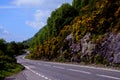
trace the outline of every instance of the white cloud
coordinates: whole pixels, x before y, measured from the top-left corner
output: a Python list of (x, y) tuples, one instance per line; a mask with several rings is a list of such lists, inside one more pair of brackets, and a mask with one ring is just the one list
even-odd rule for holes
[(9, 35), (9, 32), (2, 27), (0, 25), (0, 36)]
[(25, 23), (31, 27), (36, 28), (34, 29), (39, 29), (43, 27), (46, 23), (47, 19), (50, 15), (50, 11), (51, 12), (57, 8), (63, 3), (73, 1), (71, 0), (14, 0), (10, 3), (13, 3), (11, 4), (17, 7), (18, 7), (22, 8), (20, 7), (27, 8), (39, 9), (40, 10), (36, 10), (36, 12), (32, 15), (33, 19), (31, 20), (26, 20), (26, 22)]
[(45, 23), (36, 21), (26, 21), (26, 24), (30, 26), (35, 29), (39, 29), (45, 25)]
[[(70, 3), (73, 1), (71, 0), (13, 0), (11, 3), (17, 6), (24, 7), (24, 8), (27, 7), (37, 7), (41, 8), (39, 7), (46, 8), (46, 7), (50, 8), (53, 8), (58, 7), (56, 6), (63, 4), (61, 3), (66, 3), (66, 2)], [(49, 6), (50, 7), (48, 7), (48, 6)]]
[(13, 34), (12, 32), (12, 34), (6, 30), (5, 31), (4, 27), (0, 26), (0, 38), (2, 38), (6, 40), (7, 42), (16, 41), (18, 42), (19, 41), (25, 40), (26, 38), (26, 36), (22, 36), (17, 34)]
[(6, 40), (7, 42), (9, 38), (10, 38), (11, 34), (1, 26), (0, 27), (0, 38), (2, 38)]
[(42, 19), (40, 18), (47, 17), (49, 15), (49, 11), (36, 10), (35, 15), (34, 13), (35, 20), (40, 21)]
[(37, 6), (41, 5), (44, 1), (45, 0), (15, 0), (11, 3), (14, 4), (17, 6), (30, 6), (28, 7), (33, 6)]
[(33, 14), (33, 18), (35, 18), (31, 21), (26, 21), (26, 24), (36, 29), (40, 29), (41, 28), (46, 24), (46, 20), (49, 16), (50, 15), (50, 11), (46, 11), (42, 10), (44, 11), (40, 10), (35, 10), (37, 11)]

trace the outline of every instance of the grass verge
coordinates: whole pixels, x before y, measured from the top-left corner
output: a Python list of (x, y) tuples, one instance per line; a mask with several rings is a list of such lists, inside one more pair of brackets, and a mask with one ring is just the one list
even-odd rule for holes
[(4, 80), (4, 78), (12, 75), (16, 74), (21, 71), (25, 69), (24, 68), (21, 64), (12, 64), (12, 67), (10, 68), (5, 69), (1, 70), (0, 71), (0, 80)]

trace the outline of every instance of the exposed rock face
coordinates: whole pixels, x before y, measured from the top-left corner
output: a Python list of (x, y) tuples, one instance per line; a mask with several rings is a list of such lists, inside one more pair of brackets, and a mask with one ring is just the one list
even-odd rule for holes
[(103, 55), (109, 62), (114, 63), (120, 63), (120, 33), (117, 34), (117, 35), (113, 33), (108, 33), (106, 36), (105, 40), (101, 41), (101, 43), (99, 44), (97, 44), (95, 51), (95, 52)]
[(80, 40), (81, 44), (81, 49), (82, 47), (81, 52), (84, 56), (85, 55), (87, 54), (88, 55), (92, 53), (95, 48), (95, 44), (90, 40), (91, 35), (92, 34), (88, 33)]
[[(112, 33), (107, 33), (105, 34), (105, 38), (101, 41), (99, 42), (101, 43), (96, 43), (96, 44), (92, 42), (90, 38), (92, 36), (90, 35), (92, 34), (88, 33), (76, 43), (74, 43), (74, 39), (73, 34), (68, 35), (65, 39), (64, 41), (65, 45), (61, 48), (61, 52), (63, 55), (67, 48), (68, 49), (69, 49), (71, 53), (69, 54), (79, 54), (80, 56), (81, 57), (85, 55), (90, 55), (92, 53), (98, 54), (102, 54), (105, 59), (106, 59), (111, 63), (120, 63), (120, 33), (116, 34)], [(71, 59), (77, 60), (75, 59), (79, 57), (76, 57), (72, 56)]]
[(114, 54), (114, 57), (113, 62), (116, 63), (120, 63), (120, 51), (118, 54)]
[[(74, 43), (73, 39), (74, 41), (73, 36), (73, 34), (71, 34), (67, 36), (64, 41), (65, 44), (66, 45), (61, 48), (68, 48), (70, 49), (72, 54), (77, 53), (81, 50), (81, 44), (79, 43)], [(61, 53), (62, 52), (64, 52), (64, 49), (62, 49)], [(66, 46), (67, 46), (68, 47), (66, 47)]]
[[(64, 42), (66, 45), (62, 47), (61, 52), (63, 54), (65, 49), (62, 48), (67, 48), (68, 49), (68, 47), (71, 51), (70, 50), (71, 54), (75, 55), (73, 54), (80, 54), (82, 56), (91, 54), (95, 48), (95, 43), (94, 45), (90, 39), (91, 35), (90, 33), (87, 33), (85, 36), (76, 43), (74, 43), (74, 38), (72, 34), (68, 35), (65, 39)], [(73, 58), (74, 57), (74, 59), (75, 61), (77, 57), (76, 57), (73, 56), (73, 57), (71, 57), (72, 60)], [(66, 46), (67, 44), (67, 47)]]

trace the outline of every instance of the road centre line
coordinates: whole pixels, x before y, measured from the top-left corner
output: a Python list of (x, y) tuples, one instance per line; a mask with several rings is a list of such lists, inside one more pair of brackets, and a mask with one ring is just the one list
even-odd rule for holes
[(46, 66), (50, 67), (52, 65), (44, 64), (44, 66)]
[[(88, 74), (92, 74), (90, 72), (84, 71), (73, 69), (68, 69), (66, 70), (77, 72)], [(55, 68), (62, 69), (66, 69), (64, 67), (56, 66), (52, 66)]]
[(111, 76), (106, 75), (96, 74), (96, 76), (104, 77), (105, 78), (109, 78), (117, 80), (120, 80), (120, 78)]
[(56, 66), (52, 66), (55, 68), (62, 69), (66, 69), (64, 67)]
[[(65, 69), (70, 71), (74, 71), (74, 72), (80, 72), (80, 73), (84, 73), (84, 74), (93, 74), (91, 72), (83, 71), (83, 70), (72, 69), (71, 67), (70, 69), (66, 69), (67, 68), (61, 67), (61, 66), (53, 66), (48, 64), (43, 64), (44, 66), (50, 66), (55, 68), (58, 68), (58, 69)], [(109, 79), (120, 80), (120, 78), (119, 77), (109, 76), (109, 75), (95, 74), (96, 76), (99, 76), (99, 77), (109, 78)], [(46, 79), (46, 80), (52, 80), (45, 76), (38, 73), (29, 68), (31, 68), (31, 66), (29, 67), (28, 66), (25, 66), (28, 70), (32, 71), (34, 73), (37, 75), (44, 78), (44, 79)], [(119, 70), (118, 71), (117, 70), (111, 70), (111, 69), (109, 70), (109, 69), (104, 69), (103, 67), (102, 70), (115, 71), (115, 72), (119, 72)], [(94, 68), (94, 67), (90, 67), (90, 68)], [(101, 69), (101, 68), (97, 68), (97, 69)], [(40, 64), (41, 66), (42, 64)], [(82, 66), (82, 67), (84, 67)], [(86, 67), (87, 68), (87, 66)], [(96, 68), (95, 68), (96, 69)]]
[(84, 71), (73, 69), (67, 69), (71, 71), (78, 72), (88, 74), (92, 74), (90, 72)]
[(91, 66), (79, 65), (67, 64), (63, 63), (51, 62), (44, 62), (47, 63), (56, 64), (60, 65), (64, 65), (71, 66), (80, 67), (92, 69), (103, 70), (115, 72), (120, 72), (120, 70), (113, 69), (109, 68), (104, 68)]
[(25, 66), (25, 68), (29, 70), (35, 74), (47, 80), (52, 80), (47, 77), (38, 73), (31, 69), (29, 68), (31, 67)]

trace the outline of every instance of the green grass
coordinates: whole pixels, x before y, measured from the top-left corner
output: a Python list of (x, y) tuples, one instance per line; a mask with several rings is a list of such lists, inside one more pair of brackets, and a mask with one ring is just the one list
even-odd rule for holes
[(20, 64), (14, 64), (12, 68), (8, 68), (3, 70), (0, 70), (0, 80), (2, 80), (6, 77), (13, 75), (23, 70), (25, 68)]

